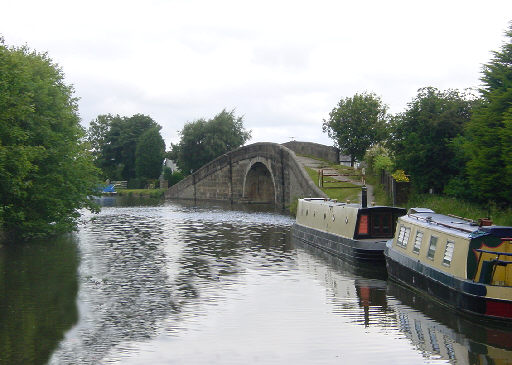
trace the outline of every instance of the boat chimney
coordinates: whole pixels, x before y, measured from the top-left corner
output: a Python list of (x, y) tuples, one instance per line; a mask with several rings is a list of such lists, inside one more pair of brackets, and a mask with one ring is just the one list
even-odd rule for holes
[(362, 187), (361, 203), (363, 209), (367, 207), (367, 188), (364, 184)]

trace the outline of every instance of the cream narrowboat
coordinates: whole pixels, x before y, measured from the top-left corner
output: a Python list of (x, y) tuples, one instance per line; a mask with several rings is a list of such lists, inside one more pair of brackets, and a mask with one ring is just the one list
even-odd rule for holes
[(378, 261), (385, 262), (383, 253), (388, 239), (393, 237), (397, 218), (406, 213), (406, 209), (386, 206), (366, 206), (364, 196), (362, 205), (344, 203), (321, 198), (300, 199), (298, 203), (296, 222), (292, 228), (292, 235), (297, 239), (328, 252), (333, 255), (352, 261)]
[(431, 210), (420, 208), (411, 208), (406, 216), (399, 217), (394, 239), (389, 241), (385, 252), (388, 275), (392, 279), (429, 294), (444, 303), (464, 312), (483, 316), (487, 318), (512, 319), (512, 227), (493, 226), (484, 220), (480, 224), (466, 219), (438, 214)]

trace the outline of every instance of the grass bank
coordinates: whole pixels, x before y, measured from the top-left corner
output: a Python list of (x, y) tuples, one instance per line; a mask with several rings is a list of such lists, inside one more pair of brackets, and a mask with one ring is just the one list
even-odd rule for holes
[[(305, 169), (312, 180), (330, 199), (336, 199), (342, 202), (359, 202), (360, 186), (352, 183), (341, 183), (330, 177), (324, 177), (324, 187), (319, 187), (319, 174), (314, 168), (305, 167)], [(353, 180), (360, 180), (362, 175), (361, 171), (352, 167), (341, 165), (332, 164), (327, 161), (318, 159), (311, 156), (305, 156), (322, 162), (321, 167), (333, 169), (342, 174), (353, 175), (349, 177)], [(388, 198), (381, 186), (377, 184), (378, 179), (376, 177), (370, 178), (367, 175), (367, 184), (374, 185), (374, 200), (376, 205), (388, 205)], [(290, 206), (290, 211), (292, 215), (296, 215), (297, 199), (293, 200)]]
[[(321, 186), (320, 188), (328, 197), (332, 199), (336, 199), (340, 201), (345, 201), (349, 200), (353, 202), (359, 200), (358, 195), (360, 187), (354, 184), (348, 183), (340, 183), (338, 182), (334, 183), (332, 178), (326, 178), (323, 189)], [(311, 178), (317, 186), (319, 181), (318, 172), (314, 169), (307, 167), (306, 166), (306, 170)]]
[[(418, 207), (422, 207), (431, 209), (440, 214), (450, 214), (475, 220), (479, 218), (491, 218), (494, 224), (508, 226), (512, 226), (512, 208), (498, 208), (495, 204), (488, 207), (478, 204), (442, 195), (420, 194), (412, 194), (405, 208)], [(329, 198), (344, 202), (348, 200), (352, 202), (359, 202), (358, 198), (359, 190), (357, 185), (348, 183), (344, 183), (341, 188), (339, 183), (332, 183), (326, 182), (324, 188), (320, 188)], [(391, 203), (387, 194), (384, 190), (377, 176), (369, 174), (366, 177), (366, 183), (373, 186), (373, 192), (376, 205), (390, 205)], [(342, 174), (355, 174), (351, 179), (358, 180), (360, 177), (360, 170), (342, 165), (332, 165), (326, 161), (322, 161), (322, 167), (326, 167), (335, 169)], [(306, 170), (313, 182), (318, 186), (318, 172), (314, 169), (305, 166)], [(290, 207), (290, 212), (295, 215), (297, 206), (297, 201), (293, 201)], [(334, 188), (326, 188), (331, 186), (337, 186)]]
[(446, 196), (425, 194), (417, 194), (412, 196), (411, 197), (406, 208), (417, 207), (423, 207), (431, 209), (437, 213), (446, 214), (450, 214), (475, 220), (487, 217), (491, 218), (494, 224), (501, 225), (512, 226), (512, 208), (501, 209), (493, 205), (487, 207), (471, 202)]
[(166, 189), (120, 189), (118, 190), (117, 191), (117, 195), (120, 196), (138, 196), (143, 197), (158, 198), (162, 198)]

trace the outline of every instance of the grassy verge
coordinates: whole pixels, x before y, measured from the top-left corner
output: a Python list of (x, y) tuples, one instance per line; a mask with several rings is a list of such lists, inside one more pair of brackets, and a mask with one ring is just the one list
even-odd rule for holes
[(374, 175), (370, 174), (366, 175), (366, 182), (368, 185), (372, 185), (373, 189), (374, 200), (376, 204), (376, 205), (380, 205), (384, 206), (391, 205), (391, 200), (381, 184), (378, 177)]
[[(341, 184), (339, 183), (325, 183), (323, 188), (319, 188), (331, 199), (336, 199), (340, 201), (348, 201), (346, 200), (355, 201), (359, 201), (358, 194), (360, 190), (357, 185), (349, 183), (345, 183)], [(318, 187), (318, 172), (311, 168), (306, 167), (306, 170), (311, 178), (315, 183)], [(329, 186), (331, 188), (324, 188)]]
[(437, 213), (446, 214), (452, 214), (458, 216), (476, 220), (480, 218), (488, 217), (492, 219), (494, 224), (512, 226), (512, 209), (499, 209), (495, 206), (491, 206), (490, 209), (481, 205), (450, 197), (437, 195), (423, 194), (418, 194), (413, 196), (412, 196), (407, 205), (407, 208), (414, 207), (423, 207), (431, 209)]
[(166, 189), (120, 189), (116, 192), (118, 196), (137, 196), (155, 198), (162, 198)]
[[(512, 208), (501, 209), (494, 205), (487, 207), (471, 202), (446, 196), (425, 194), (413, 194), (406, 205), (406, 208), (417, 207), (422, 207), (431, 209), (440, 214), (450, 214), (475, 220), (487, 217), (491, 218), (494, 224), (508, 226), (512, 226)], [(334, 179), (326, 177), (324, 187), (336, 186), (336, 188), (321, 189), (326, 193), (329, 198), (341, 201), (345, 201), (349, 200), (353, 202), (359, 201), (358, 195), (360, 189), (352, 188), (341, 188), (339, 183), (328, 183)], [(380, 183), (378, 177), (369, 174), (365, 176), (367, 184), (373, 186), (374, 201), (378, 205), (391, 205), (390, 199)], [(321, 166), (335, 169), (342, 174), (353, 174), (352, 179), (359, 180), (360, 176), (360, 171), (351, 167), (340, 165), (332, 165), (326, 161), (321, 161), (325, 164)], [(306, 171), (318, 187), (318, 174), (316, 170), (306, 167)], [(297, 202), (291, 204), (290, 210), (295, 213)], [(343, 186), (349, 186), (356, 187), (357, 185), (344, 182)]]

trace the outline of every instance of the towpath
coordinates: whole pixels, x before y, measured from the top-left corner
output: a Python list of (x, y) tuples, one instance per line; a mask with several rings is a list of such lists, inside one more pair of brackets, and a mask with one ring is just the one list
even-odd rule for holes
[[(297, 159), (306, 167), (314, 169), (318, 172), (326, 164), (322, 161), (318, 160), (308, 157), (302, 156), (297, 156)], [(337, 180), (342, 181), (350, 180), (352, 184), (363, 186), (360, 180), (355, 180), (343, 175), (338, 175), (336, 176), (330, 176)], [(375, 201), (373, 190), (373, 186), (367, 184), (367, 200), (369, 204)], [(361, 191), (359, 194), (359, 201), (361, 201)], [(337, 170), (331, 169), (329, 171), (335, 172)]]

